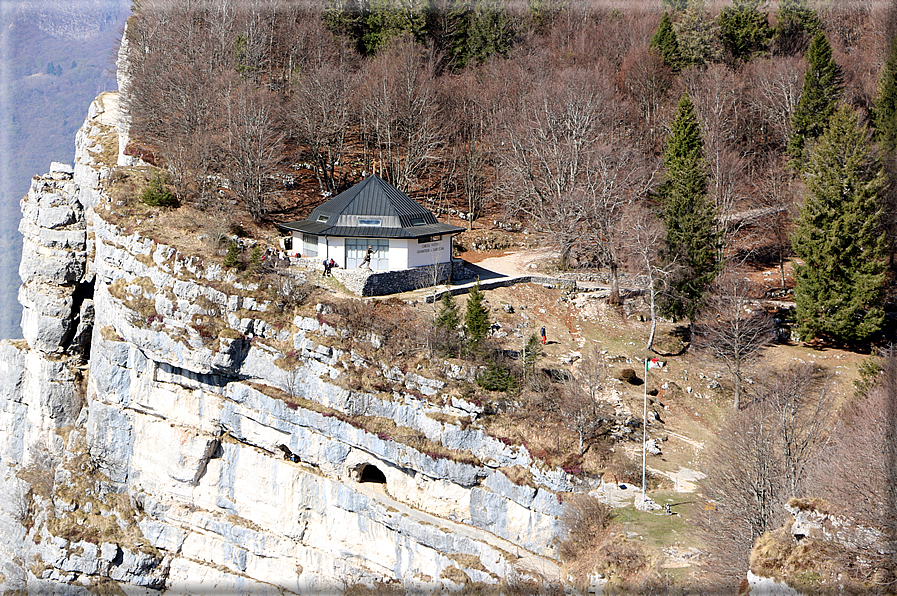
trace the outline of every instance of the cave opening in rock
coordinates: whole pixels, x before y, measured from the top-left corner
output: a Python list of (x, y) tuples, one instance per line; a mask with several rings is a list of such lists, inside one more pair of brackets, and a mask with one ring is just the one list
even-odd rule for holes
[(375, 466), (370, 464), (364, 464), (359, 470), (359, 482), (364, 483), (373, 483), (386, 484), (386, 479), (382, 471)]

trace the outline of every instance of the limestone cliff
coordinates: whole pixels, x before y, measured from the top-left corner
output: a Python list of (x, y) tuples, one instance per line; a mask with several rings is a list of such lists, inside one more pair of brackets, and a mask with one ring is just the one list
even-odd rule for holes
[[(561, 492), (572, 488), (565, 473), (536, 465), (525, 449), (510, 447), (469, 426), (439, 421), (471, 419), (478, 408), (459, 399), (443, 407), (420, 397), (441, 392), (446, 381), (392, 368), (341, 348), (340, 331), (311, 316), (276, 324), (273, 301), (232, 274), (117, 224), (107, 213), (114, 200), (107, 186), (117, 164), (127, 165), (119, 149), (120, 120), (116, 94), (103, 94), (95, 101), (78, 136), (75, 168), (54, 164), (49, 174), (35, 179), (22, 204), (25, 245), (21, 268), (24, 341), (0, 343), (0, 347), (0, 518), (0, 591), (28, 590), (83, 594), (114, 581), (128, 585), (127, 594), (161, 590), (177, 593), (302, 593), (340, 590), (356, 582), (393, 581), (430, 588), (451, 587), (468, 581), (494, 583), (513, 573), (553, 569)], [(374, 394), (352, 389), (342, 380), (350, 372), (381, 375), (391, 383), (391, 392)], [(360, 420), (391, 419), (396, 434), (369, 432)], [(501, 471), (512, 466), (526, 470), (533, 481), (518, 486)], [(464, 372), (446, 366), (447, 378)], [(394, 437), (414, 434), (416, 443)]]

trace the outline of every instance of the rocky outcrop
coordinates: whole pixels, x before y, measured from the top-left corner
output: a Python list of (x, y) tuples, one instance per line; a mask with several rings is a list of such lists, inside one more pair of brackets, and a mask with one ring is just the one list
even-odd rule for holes
[(864, 593), (874, 591), (892, 581), (893, 544), (882, 531), (851, 519), (821, 499), (793, 499), (785, 506), (791, 518), (785, 526), (759, 537), (751, 553), (749, 579), (752, 593), (790, 596), (807, 593), (834, 592)]
[[(50, 175), (36, 179), (23, 204), (23, 342), (0, 344), (0, 456), (5, 464), (0, 480), (0, 591), (23, 589), (81, 593), (109, 581), (176, 592), (298, 593), (340, 589), (357, 582), (396, 581), (425, 588), (451, 587), (465, 581), (493, 583), (533, 559), (552, 569), (561, 493), (573, 489), (567, 474), (535, 463), (525, 449), (508, 446), (467, 425), (440, 422), (447, 419), (471, 420), (478, 408), (458, 398), (441, 407), (426, 397), (439, 395), (446, 381), (370, 361), (339, 347), (340, 332), (312, 315), (284, 321), (273, 299), (228, 272), (114, 224), (106, 215), (112, 202), (104, 189), (119, 152), (117, 97), (105, 93), (94, 103), (78, 137), (75, 168), (54, 165)], [(351, 372), (383, 376), (392, 390), (374, 394), (349, 388), (340, 378)], [(509, 466), (525, 469), (531, 481), (516, 485), (501, 471)], [(377, 420), (389, 421), (391, 432), (369, 426)], [(464, 376), (447, 364), (447, 376)]]

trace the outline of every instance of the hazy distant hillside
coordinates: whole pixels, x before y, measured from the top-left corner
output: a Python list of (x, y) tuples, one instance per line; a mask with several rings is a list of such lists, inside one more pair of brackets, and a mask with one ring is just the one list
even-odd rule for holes
[(20, 199), (26, 193), (32, 175), (47, 171), (50, 161), (72, 162), (74, 155), (74, 135), (84, 118), (90, 102), (101, 91), (114, 89), (113, 57), (130, 5), (130, 0), (37, 0), (4, 5), (0, 17), (0, 116), (2, 123), (0, 130), (0, 337), (19, 337), (20, 307), (16, 300), (19, 279), (17, 270), (21, 251), (21, 238), (17, 231)]

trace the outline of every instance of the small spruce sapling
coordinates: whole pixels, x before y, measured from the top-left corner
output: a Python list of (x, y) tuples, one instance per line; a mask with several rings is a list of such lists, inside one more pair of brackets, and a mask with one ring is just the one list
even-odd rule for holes
[(440, 307), (435, 319), (435, 325), (440, 328), (450, 331), (456, 331), (460, 323), (460, 318), (459, 311), (451, 292), (445, 292), (440, 299)]
[(261, 246), (257, 243), (254, 247), (250, 256), (248, 271), (253, 274), (260, 274), (262, 254)]
[(240, 254), (239, 248), (235, 242), (231, 242), (229, 246), (228, 251), (225, 257), (223, 264), (225, 268), (229, 268), (238, 267), (240, 264), (239, 254)]
[(466, 303), (465, 326), (465, 330), (468, 347), (472, 352), (477, 353), (481, 351), (483, 343), (488, 333), (490, 325), (488, 312), (484, 303), (486, 298), (480, 289), (479, 282), (471, 289)]
[(141, 201), (147, 205), (159, 207), (177, 207), (178, 203), (177, 199), (165, 186), (165, 180), (160, 171), (157, 170), (147, 186), (141, 194)]

